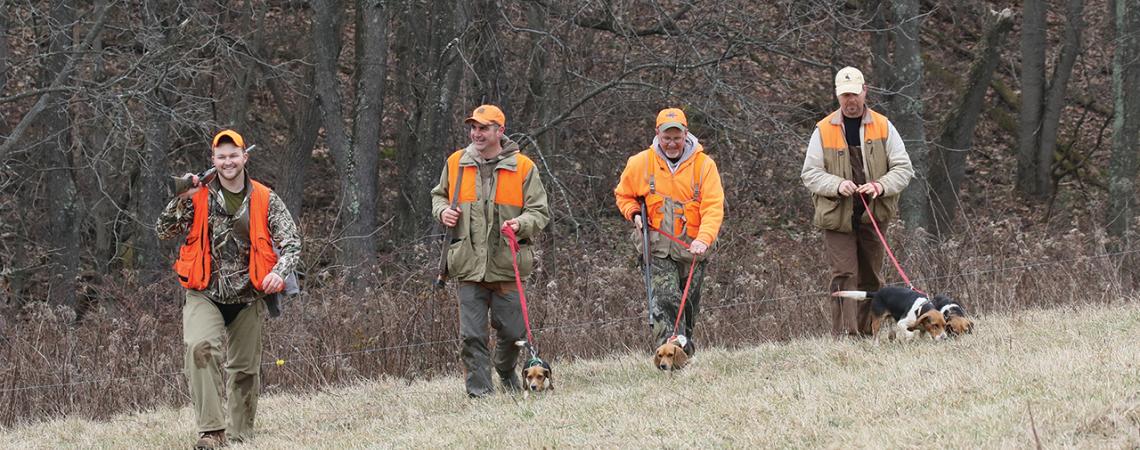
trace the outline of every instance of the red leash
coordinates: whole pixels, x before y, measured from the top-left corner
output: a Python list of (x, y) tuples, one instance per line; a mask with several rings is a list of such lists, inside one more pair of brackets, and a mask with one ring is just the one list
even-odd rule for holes
[(860, 193), (860, 198), (870, 219), (876, 233), (897, 271), (910, 289), (927, 296), (926, 292), (916, 289), (903, 269), (892, 251), (880, 229), (869, 205), (863, 193)]
[[(684, 308), (689, 292), (691, 283), (697, 260), (697, 255), (694, 255), (690, 266), (688, 275), (680, 304), (672, 335), (669, 340), (670, 341), (676, 338), (680, 320), (684, 312)], [(650, 227), (653, 230), (666, 237), (686, 249), (690, 248), (690, 245), (667, 233), (656, 228)]]
[(532, 333), (529, 319), (525, 293), (522, 285), (520, 273), (517, 260), (517, 254), (520, 249), (515, 231), (508, 225), (504, 224), (500, 231), (501, 233), (508, 242), (512, 256), (512, 263), (515, 275), (516, 286), (519, 292), (520, 302), (522, 312), (528, 341), (531, 345), (535, 342)]

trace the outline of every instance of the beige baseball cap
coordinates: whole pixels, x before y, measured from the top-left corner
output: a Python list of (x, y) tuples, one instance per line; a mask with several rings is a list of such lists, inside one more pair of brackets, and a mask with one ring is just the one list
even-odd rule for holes
[(838, 96), (847, 93), (859, 94), (863, 91), (864, 83), (864, 77), (861, 71), (853, 67), (848, 66), (843, 68), (837, 72), (835, 79), (836, 95)]

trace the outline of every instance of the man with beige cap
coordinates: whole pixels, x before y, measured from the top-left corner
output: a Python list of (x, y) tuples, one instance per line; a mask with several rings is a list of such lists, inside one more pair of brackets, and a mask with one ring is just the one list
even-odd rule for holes
[[(808, 144), (800, 178), (810, 192), (814, 205), (813, 224), (822, 230), (831, 271), (830, 292), (841, 290), (876, 291), (884, 284), (879, 270), (882, 266), (883, 248), (871, 224), (871, 215), (882, 226), (897, 216), (899, 194), (909, 183), (914, 171), (900, 134), (886, 117), (866, 107), (867, 90), (862, 72), (852, 67), (845, 67), (835, 75), (835, 85), (839, 109), (818, 122)], [(870, 334), (870, 301), (828, 297), (831, 303), (832, 333), (837, 336)]]
[[(521, 385), (515, 367), (519, 349), (514, 343), (526, 336), (509, 245), (500, 232), (501, 227), (510, 226), (516, 234), (520, 248), (517, 256), (520, 276), (525, 280), (535, 265), (534, 240), (550, 219), (546, 192), (533, 161), (519, 152), (519, 146), (505, 135), (506, 118), (501, 109), (493, 105), (480, 105), (466, 120), (471, 143), (451, 154), (442, 172), (439, 183), (431, 192), (433, 202), (432, 217), (454, 231), (446, 259), (447, 276), (458, 281), (460, 313), (461, 356), (465, 369), (466, 391), (470, 397), (482, 397), (494, 393), (490, 369), (493, 364), (506, 391), (520, 391)], [(488, 312), (497, 336), (493, 363), (489, 353)]]

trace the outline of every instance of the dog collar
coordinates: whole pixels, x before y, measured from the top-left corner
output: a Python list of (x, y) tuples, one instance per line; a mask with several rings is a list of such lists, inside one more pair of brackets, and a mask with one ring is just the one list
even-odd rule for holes
[(531, 367), (544, 365), (542, 360), (538, 358), (533, 357), (529, 359), (528, 359), (526, 364), (524, 365), (524, 369), (530, 368)]

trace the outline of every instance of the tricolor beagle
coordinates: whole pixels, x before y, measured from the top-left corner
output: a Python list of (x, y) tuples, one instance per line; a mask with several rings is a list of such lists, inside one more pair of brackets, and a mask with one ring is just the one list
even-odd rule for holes
[(530, 355), (522, 369), (522, 377), (525, 381), (524, 390), (524, 397), (529, 397), (531, 391), (537, 392), (548, 391), (554, 390), (551, 366), (545, 361), (539, 358), (537, 350), (526, 340), (518, 340), (515, 345), (527, 349)]
[(669, 372), (683, 368), (688, 363), (688, 355), (684, 348), (688, 340), (683, 336), (679, 335), (671, 338), (656, 349), (654, 360), (654, 366), (661, 370)]
[(946, 323), (942, 313), (922, 294), (908, 288), (896, 287), (884, 287), (877, 291), (839, 291), (832, 293), (832, 296), (860, 299), (871, 298), (872, 334), (877, 344), (880, 330), (889, 315), (897, 325), (891, 328), (889, 337), (894, 340), (897, 328), (908, 340), (913, 338), (917, 332), (926, 332), (934, 340), (946, 339)]
[(947, 330), (951, 336), (956, 336), (972, 333), (973, 323), (971, 319), (967, 317), (966, 312), (962, 306), (949, 297), (942, 295), (936, 295), (932, 300), (933, 305), (943, 314), (947, 325)]

